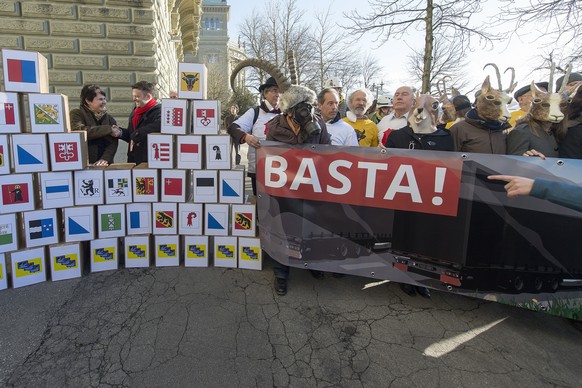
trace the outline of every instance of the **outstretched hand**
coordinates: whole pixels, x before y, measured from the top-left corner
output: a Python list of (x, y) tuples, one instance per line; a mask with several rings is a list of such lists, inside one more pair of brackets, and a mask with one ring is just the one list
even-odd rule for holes
[(499, 175), (492, 175), (487, 178), (493, 180), (498, 180), (508, 182), (504, 187), (507, 192), (508, 197), (512, 198), (519, 196), (526, 196), (530, 194), (535, 180), (531, 179), (517, 176)]

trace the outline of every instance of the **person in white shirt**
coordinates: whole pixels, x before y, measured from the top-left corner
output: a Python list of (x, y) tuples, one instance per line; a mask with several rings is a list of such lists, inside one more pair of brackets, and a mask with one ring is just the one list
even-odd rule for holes
[(317, 106), (320, 112), (322, 118), (326, 124), (327, 130), (331, 137), (331, 145), (352, 146), (359, 146), (359, 145), (354, 128), (342, 120), (339, 111), (339, 102), (340, 100), (338, 92), (333, 88), (326, 88), (320, 92), (317, 98)]
[(266, 82), (259, 87), (260, 92), (263, 100), (259, 106), (249, 109), (240, 117), (227, 127), (228, 134), (239, 144), (246, 143), (249, 145), (247, 154), (248, 162), (248, 175), (251, 179), (252, 184), (253, 194), (256, 195), (256, 148), (260, 147), (260, 141), (266, 139), (266, 124), (274, 117), (280, 114), (279, 104), (280, 92), (279, 88), (274, 78), (270, 77)]
[(401, 86), (396, 91), (393, 98), (393, 111), (378, 123), (378, 136), (379, 144), (384, 145), (391, 131), (402, 128), (408, 125), (407, 121), (409, 112), (413, 105), (414, 101), (413, 92), (413, 88), (408, 86)]

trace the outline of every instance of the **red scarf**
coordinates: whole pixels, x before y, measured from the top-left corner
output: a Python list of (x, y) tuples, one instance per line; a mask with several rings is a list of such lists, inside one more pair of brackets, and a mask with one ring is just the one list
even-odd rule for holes
[(145, 106), (141, 107), (136, 107), (134, 111), (134, 115), (132, 119), (132, 124), (134, 132), (135, 131), (138, 125), (141, 120), (141, 116), (154, 106), (156, 105), (156, 101), (153, 97)]

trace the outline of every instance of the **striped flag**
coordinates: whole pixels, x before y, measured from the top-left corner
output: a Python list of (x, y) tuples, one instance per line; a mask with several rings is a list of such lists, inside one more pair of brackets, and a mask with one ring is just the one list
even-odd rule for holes
[(197, 144), (180, 144), (179, 155), (180, 160), (184, 162), (197, 162), (199, 159), (199, 145)]
[(62, 179), (58, 180), (50, 180), (46, 181), (45, 187), (46, 197), (48, 199), (56, 199), (69, 198), (71, 193), (70, 192), (70, 182), (67, 180)]

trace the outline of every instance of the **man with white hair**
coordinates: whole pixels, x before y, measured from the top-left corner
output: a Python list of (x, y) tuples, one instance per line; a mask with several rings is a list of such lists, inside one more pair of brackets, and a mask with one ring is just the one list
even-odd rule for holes
[(325, 121), (327, 129), (331, 137), (331, 145), (352, 146), (358, 146), (358, 143), (354, 129), (348, 124), (342, 120), (339, 111), (339, 96), (337, 91), (333, 88), (325, 88), (317, 96), (318, 102), (317, 106), (321, 114), (321, 118)]
[(375, 123), (368, 118), (365, 114), (372, 104), (373, 100), (373, 97), (369, 89), (362, 88), (353, 92), (348, 99), (348, 111), (345, 118), (343, 120), (354, 128), (360, 146), (377, 147), (378, 145), (378, 128)]
[(386, 142), (389, 134), (394, 130), (400, 129), (408, 125), (408, 115), (414, 103), (413, 88), (408, 86), (401, 86), (396, 91), (393, 98), (393, 111), (382, 119), (378, 124), (378, 139), (379, 143), (384, 145)]

